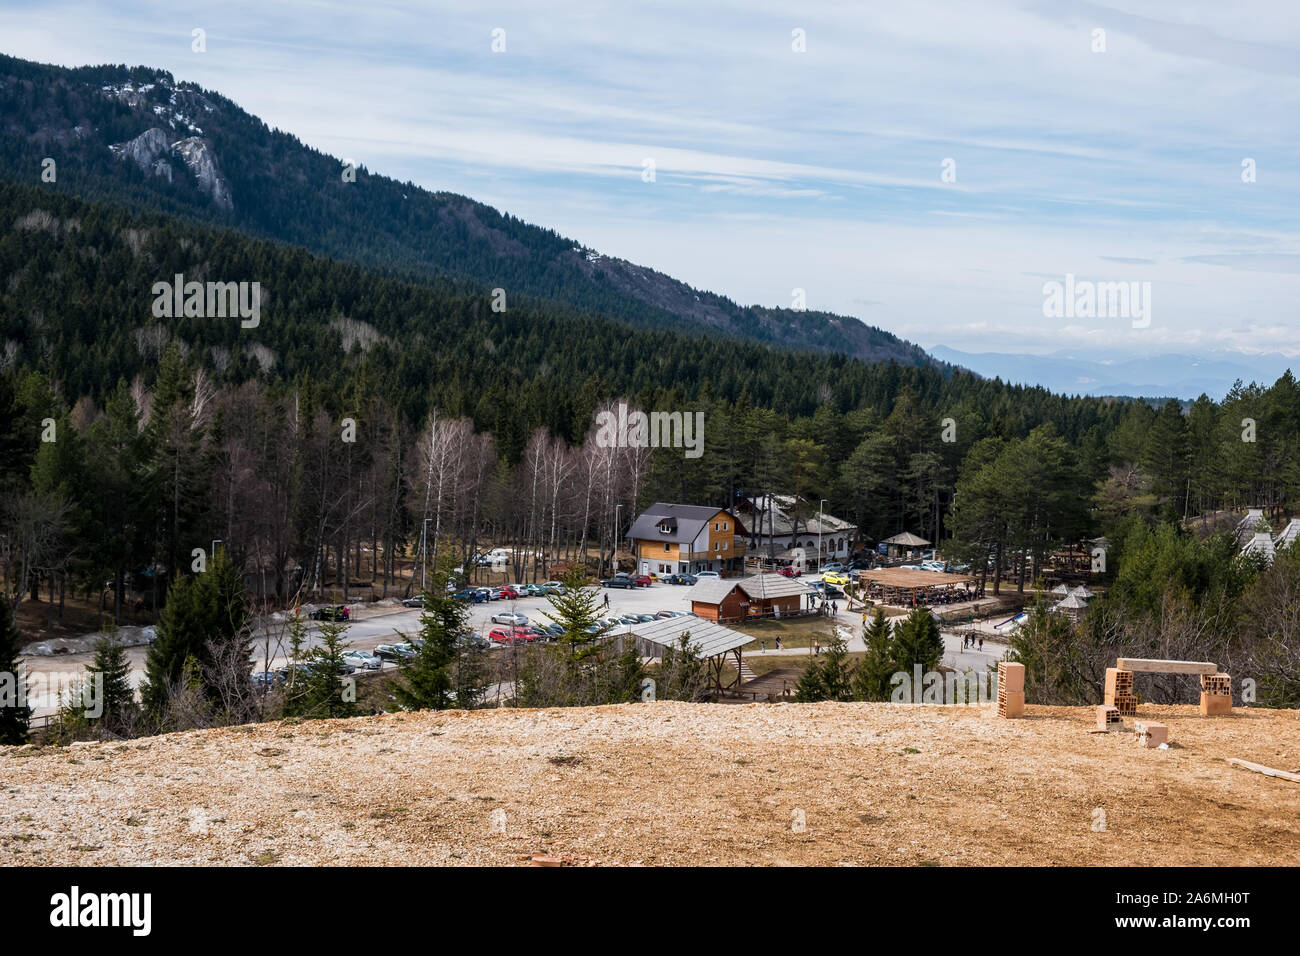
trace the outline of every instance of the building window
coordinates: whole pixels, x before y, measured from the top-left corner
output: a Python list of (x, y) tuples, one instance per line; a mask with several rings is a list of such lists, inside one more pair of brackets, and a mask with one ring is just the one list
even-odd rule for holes
[(664, 543), (664, 552), (666, 553), (670, 551), (672, 546), (668, 543)]

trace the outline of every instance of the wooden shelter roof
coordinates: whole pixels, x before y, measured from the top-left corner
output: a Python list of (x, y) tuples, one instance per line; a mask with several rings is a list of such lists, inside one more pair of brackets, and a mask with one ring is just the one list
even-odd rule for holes
[(880, 584), (884, 586), (916, 590), (967, 583), (973, 580), (972, 575), (935, 572), (898, 568), (881, 568), (858, 571), (859, 580)]

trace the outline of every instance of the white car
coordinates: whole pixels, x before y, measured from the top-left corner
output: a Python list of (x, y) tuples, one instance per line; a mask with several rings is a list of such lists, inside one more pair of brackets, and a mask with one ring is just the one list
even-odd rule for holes
[(524, 614), (513, 612), (500, 612), (492, 616), (491, 621), (498, 624), (505, 624), (515, 626), (524, 626), (528, 624), (528, 618)]
[(703, 571), (694, 573), (697, 580), (709, 578), (716, 579), (720, 578), (720, 574), (718, 572), (710, 571)]

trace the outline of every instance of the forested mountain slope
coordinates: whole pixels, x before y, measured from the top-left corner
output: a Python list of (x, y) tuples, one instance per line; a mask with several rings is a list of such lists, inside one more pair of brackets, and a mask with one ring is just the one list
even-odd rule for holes
[(413, 278), (461, 278), (516, 294), (552, 299), (652, 327), (697, 331), (805, 349), (839, 352), (862, 359), (944, 367), (916, 346), (852, 318), (818, 312), (741, 306), (723, 297), (690, 287), (656, 271), (581, 247), (551, 230), (534, 226), (463, 196), (426, 190), (357, 168), (354, 182), (345, 182), (340, 160), (308, 147), (289, 133), (271, 129), (224, 97), (153, 69), (106, 66), (64, 69), (0, 55), (0, 177), (25, 185), (40, 182), (46, 159), (55, 163), (50, 191), (124, 204), (135, 210), (158, 210), (291, 243), (315, 252)]

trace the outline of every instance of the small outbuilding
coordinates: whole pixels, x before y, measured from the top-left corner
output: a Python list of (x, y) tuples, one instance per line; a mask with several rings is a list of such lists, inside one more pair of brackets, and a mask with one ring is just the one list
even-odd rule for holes
[(803, 607), (805, 597), (813, 590), (796, 580), (774, 573), (765, 573), (751, 576), (739, 582), (739, 588), (749, 598), (748, 617), (778, 617), (796, 615)]
[(692, 613), (703, 619), (716, 622), (744, 620), (748, 612), (748, 598), (740, 589), (740, 581), (717, 578), (704, 578), (692, 587), (688, 593)]

